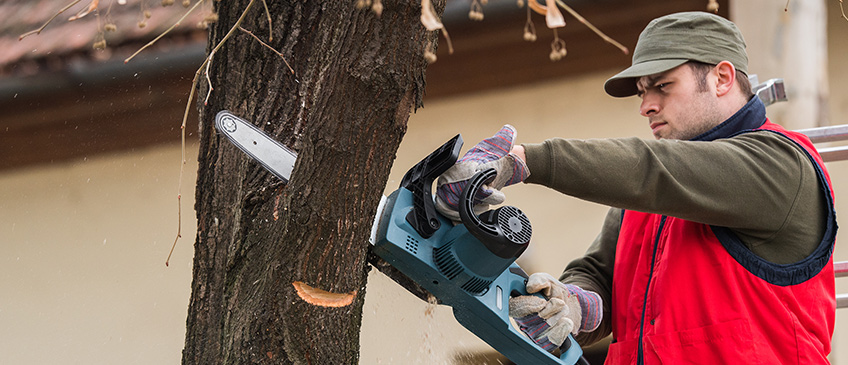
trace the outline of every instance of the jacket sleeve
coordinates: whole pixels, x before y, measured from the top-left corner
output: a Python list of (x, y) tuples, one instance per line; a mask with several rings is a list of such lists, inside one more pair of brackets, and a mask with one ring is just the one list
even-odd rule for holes
[(770, 132), (750, 132), (735, 137), (706, 142), (667, 140), (644, 140), (637, 138), (582, 140), (568, 139), (551, 139), (539, 144), (524, 144), (527, 162), (531, 173), (526, 182), (541, 184), (571, 196), (614, 207), (673, 216), (687, 220), (731, 228), (752, 248), (788, 237), (793, 240), (815, 236), (818, 232), (805, 232), (803, 227), (818, 227), (822, 210), (819, 204), (796, 204), (800, 201), (820, 199), (815, 170), (801, 148), (788, 139)]
[(612, 329), (611, 312), (613, 270), (616, 248), (622, 217), (622, 209), (612, 208), (607, 213), (600, 233), (590, 246), (584, 256), (570, 262), (559, 279), (565, 283), (576, 285), (585, 290), (592, 291), (600, 295), (603, 306), (601, 323), (597, 329), (590, 333), (582, 333), (575, 339), (584, 346), (597, 342), (610, 334)]

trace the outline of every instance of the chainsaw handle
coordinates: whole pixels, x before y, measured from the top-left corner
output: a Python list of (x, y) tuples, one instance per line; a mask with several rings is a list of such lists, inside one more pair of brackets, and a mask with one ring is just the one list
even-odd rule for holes
[(412, 192), (413, 196), (413, 208), (406, 217), (407, 221), (422, 238), (430, 238), (441, 226), (433, 201), (432, 192), (432, 187), (434, 180), (456, 163), (463, 143), (462, 136), (458, 134), (434, 151), (407, 171), (402, 180), (400, 186)]
[[(561, 352), (559, 359), (562, 364), (589, 365), (583, 356), (583, 352), (571, 333), (565, 339), (563, 343), (559, 348)], [(519, 266), (517, 271), (510, 267), (510, 272), (513, 276), (513, 284), (511, 288), (510, 296), (514, 297), (519, 296), (530, 295), (538, 297), (545, 300), (549, 299), (539, 292), (533, 293), (527, 293), (526, 286), (528, 276)], [(524, 334), (526, 340), (532, 342), (529, 336)]]
[(493, 167), (476, 173), (466, 184), (460, 197), (459, 208), (459, 213), (461, 220), (471, 234), (486, 246), (489, 251), (502, 258), (517, 258), (522, 254), (529, 244), (532, 233), (532, 227), (528, 218), (520, 209), (512, 206), (505, 206), (484, 212), (478, 216), (474, 214), (473, 206), (476, 194), (484, 185), (495, 177), (497, 172)]

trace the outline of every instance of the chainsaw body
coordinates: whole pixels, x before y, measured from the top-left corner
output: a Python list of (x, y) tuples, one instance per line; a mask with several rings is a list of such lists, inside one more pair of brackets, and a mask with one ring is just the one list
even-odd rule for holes
[(495, 176), (493, 168), (479, 173), (467, 184), (459, 207), (464, 223), (456, 225), (435, 211), (431, 193), (433, 180), (456, 162), (462, 142), (459, 134), (408, 171), (398, 189), (389, 195), (378, 221), (373, 251), (395, 269), (430, 293), (441, 304), (452, 307), (456, 321), (516, 364), (576, 364), (582, 356), (582, 348), (569, 336), (559, 358), (541, 348), (511, 324), (508, 314), (510, 296), (526, 295), (527, 274), (514, 262), (528, 246), (531, 230), (529, 221), (519, 209), (507, 206), (475, 216), (470, 213), (474, 194), (487, 181)]

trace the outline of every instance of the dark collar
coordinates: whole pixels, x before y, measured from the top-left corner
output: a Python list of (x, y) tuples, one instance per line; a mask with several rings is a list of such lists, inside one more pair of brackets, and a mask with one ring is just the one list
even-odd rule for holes
[(749, 102), (732, 116), (717, 126), (706, 132), (690, 140), (693, 141), (710, 141), (729, 137), (742, 131), (756, 129), (762, 126), (766, 120), (765, 106), (758, 97), (754, 96)]

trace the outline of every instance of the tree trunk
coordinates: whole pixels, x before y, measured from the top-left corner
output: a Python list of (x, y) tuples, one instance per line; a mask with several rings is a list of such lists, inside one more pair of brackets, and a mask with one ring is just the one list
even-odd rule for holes
[[(361, 315), (368, 267), (366, 257), (371, 224), (411, 111), (422, 104), (426, 63), (422, 55), (429, 42), (436, 43), (436, 33), (426, 31), (420, 23), (420, 1), (385, 1), (381, 17), (369, 9), (357, 9), (354, 1), (268, 1), (274, 40), (268, 41), (269, 23), (262, 1), (255, 0), (241, 25), (283, 54), (295, 72), (293, 76), (282, 59), (245, 32), (237, 30), (215, 54), (208, 71), (213, 89), (207, 105), (201, 108), (199, 167), (195, 208), (198, 221), (192, 285), (183, 362), (190, 364), (241, 363), (353, 364), (358, 362)], [(285, 185), (214, 131), (214, 115), (224, 108), (253, 123), (300, 154), (289, 182)], [(210, 31), (209, 51), (224, 38), (248, 5), (248, 0), (214, 2), (220, 19)], [(333, 307), (296, 292), (295, 282), (336, 294), (333, 298), (353, 298), (350, 304), (338, 299)], [(206, 95), (206, 83), (201, 81), (200, 100)]]

